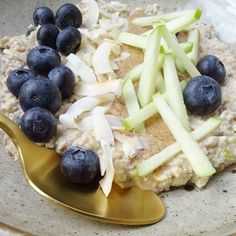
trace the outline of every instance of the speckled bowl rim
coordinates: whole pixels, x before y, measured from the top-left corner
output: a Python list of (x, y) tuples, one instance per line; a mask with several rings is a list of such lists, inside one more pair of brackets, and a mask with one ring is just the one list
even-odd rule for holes
[[(4, 34), (8, 34), (12, 35), (19, 34), (19, 32), (25, 32), (26, 27), (29, 22), (26, 19), (26, 15), (31, 11), (34, 4), (32, 2), (34, 1), (24, 1), (27, 3), (21, 5), (27, 6), (24, 12), (20, 18), (15, 19), (12, 14), (9, 14), (10, 19), (5, 18), (9, 20), (5, 20), (5, 25), (10, 23), (11, 27), (7, 27), (3, 25), (4, 21), (1, 22)], [(207, 235), (232, 235), (236, 234), (236, 222), (231, 223), (233, 224), (228, 224), (224, 226), (223, 226), (219, 229), (215, 229), (215, 231), (205, 232), (206, 234), (203, 235)], [(162, 5), (166, 5), (166, 1), (172, 2), (174, 10), (178, 4), (183, 4), (189, 0), (160, 0), (156, 1), (152, 0), (128, 1), (123, 0), (123, 2), (128, 2), (130, 6), (133, 5), (139, 6), (148, 3), (155, 2), (159, 2), (161, 6)], [(32, 234), (19, 230), (15, 229), (13, 225), (12, 226), (8, 226), (2, 223), (0, 223), (0, 234), (1, 236), (1, 231), (9, 235), (30, 235)], [(9, 1), (9, 4), (12, 4), (12, 2), (18, 3), (18, 4), (13, 5), (13, 12), (17, 10), (18, 6), (19, 2), (25, 2), (23, 1), (11, 0), (13, 1)], [(45, 4), (46, 1), (46, 5), (50, 6), (55, 4), (54, 1), (47, 1), (40, 0), (42, 1), (36, 1)], [(2, 19), (4, 14), (1, 7), (1, 2), (0, 4), (0, 19)], [(60, 0), (58, 1), (60, 2), (64, 2), (66, 1)], [(73, 0), (69, 2), (73, 2), (76, 3), (77, 2)], [(220, 185), (216, 185), (216, 188), (220, 187)], [(174, 233), (175, 231), (174, 227), (172, 233)], [(157, 228), (161, 225), (157, 224)], [(12, 22), (17, 22), (14, 24), (10, 22)], [(61, 3), (57, 3), (58, 6)], [(178, 195), (177, 191), (175, 195)], [(224, 183), (228, 183), (227, 181)], [(209, 188), (212, 187), (211, 185)], [(227, 178), (222, 178), (225, 179)]]

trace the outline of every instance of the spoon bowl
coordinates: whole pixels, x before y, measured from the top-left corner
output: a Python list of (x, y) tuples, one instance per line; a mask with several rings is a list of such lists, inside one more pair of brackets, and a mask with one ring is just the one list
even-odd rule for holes
[(122, 189), (117, 185), (113, 183), (112, 191), (107, 199), (99, 187), (97, 181), (88, 185), (77, 185), (70, 182), (65, 178), (63, 176), (60, 171), (60, 156), (52, 149), (47, 149), (39, 146), (29, 140), (23, 133), (16, 124), (4, 115), (0, 113), (0, 126), (9, 136), (14, 143), (19, 152), (21, 159), (25, 176), (29, 183), (37, 192), (43, 196), (77, 212), (83, 215), (100, 221), (117, 224), (132, 225), (145, 225), (157, 222), (163, 218), (165, 214), (165, 208), (159, 197), (154, 192), (142, 190), (138, 188)]

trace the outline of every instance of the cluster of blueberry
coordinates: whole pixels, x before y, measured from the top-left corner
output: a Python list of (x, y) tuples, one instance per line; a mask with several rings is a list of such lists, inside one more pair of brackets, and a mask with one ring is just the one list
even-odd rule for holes
[(67, 3), (60, 7), (56, 13), (55, 17), (51, 9), (44, 7), (39, 7), (34, 11), (33, 15), (33, 19), (36, 26), (41, 25), (39, 29), (37, 34), (37, 38), (39, 45), (47, 46), (57, 50), (63, 55), (67, 56), (71, 53), (76, 53), (81, 45), (81, 34), (77, 28), (81, 26), (82, 22), (82, 15), (79, 9), (75, 5)]
[(187, 110), (196, 115), (205, 116), (203, 115), (208, 115), (217, 110), (221, 104), (222, 100), (222, 93), (220, 85), (223, 83), (226, 75), (226, 71), (224, 66), (222, 62), (221, 62), (219, 58), (213, 55), (209, 55), (200, 59), (197, 65), (197, 68), (202, 75), (192, 78), (188, 83), (183, 92), (184, 100)]
[(47, 142), (56, 134), (57, 124), (54, 114), (60, 109), (62, 103), (62, 99), (66, 99), (70, 97), (73, 92), (75, 84), (75, 74), (67, 67), (61, 65), (61, 58), (58, 51), (64, 55), (77, 52), (81, 43), (81, 37), (80, 32), (76, 29), (82, 24), (82, 15), (78, 8), (72, 4), (65, 4), (58, 9), (55, 18), (51, 9), (44, 7), (38, 7), (33, 14), (33, 18), (35, 25), (41, 25), (37, 34), (37, 39), (40, 46), (37, 46), (30, 51), (27, 56), (27, 64), (29, 69), (20, 68), (15, 70), (10, 73), (7, 79), (7, 84), (8, 88), (15, 96), (19, 98), (19, 103), (22, 109), (25, 113), (21, 120), (21, 127), (24, 133), (32, 140), (36, 142)]
[[(76, 53), (81, 45), (81, 37), (80, 32), (76, 29), (82, 24), (82, 16), (78, 8), (72, 4), (64, 4), (57, 12), (55, 18), (51, 9), (44, 7), (39, 7), (34, 11), (33, 18), (35, 25), (41, 25), (37, 33), (37, 39), (40, 46), (34, 48), (27, 54), (27, 64), (29, 69), (20, 68), (15, 70), (10, 73), (7, 79), (7, 85), (12, 94), (19, 98), (19, 103), (23, 111), (25, 112), (21, 119), (21, 129), (30, 139), (36, 142), (47, 142), (56, 134), (57, 128), (57, 123), (54, 115), (59, 109), (62, 103), (62, 99), (66, 99), (70, 97), (73, 92), (75, 84), (75, 74), (67, 67), (61, 65), (61, 58), (58, 52), (66, 56), (72, 53)], [(82, 184), (91, 182), (100, 174), (99, 160), (97, 154), (90, 150), (75, 146), (68, 149), (63, 155), (61, 161), (61, 171), (64, 176), (72, 182)]]

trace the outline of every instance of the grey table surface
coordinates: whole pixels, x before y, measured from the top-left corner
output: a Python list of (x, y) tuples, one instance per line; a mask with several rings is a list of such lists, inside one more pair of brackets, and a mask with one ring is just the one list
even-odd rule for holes
[[(222, 174), (219, 174), (211, 180), (206, 188), (190, 192), (180, 189), (168, 193), (162, 194), (162, 198), (167, 208), (167, 214), (164, 220), (157, 224), (143, 227), (133, 227), (105, 224), (85, 218), (71, 211), (49, 201), (43, 198), (34, 191), (27, 183), (23, 175), (20, 161), (15, 161), (6, 153), (2, 144), (2, 136), (0, 136), (0, 221), (36, 235), (53, 235), (57, 236), (72, 235), (133, 235), (138, 236), (145, 235), (164, 235), (168, 236), (179, 235), (229, 235), (236, 231), (236, 175), (229, 170)], [(0, 0), (0, 36), (9, 35), (16, 35), (24, 33), (27, 27), (31, 22), (31, 17), (33, 9), (39, 5), (46, 5), (55, 9), (66, 1), (48, 1), (42, 0), (38, 1), (22, 0), (24, 1), (12, 0)], [(140, 5), (153, 2), (155, 1), (124, 1), (134, 5)], [(160, 0), (161, 4), (167, 2), (169, 4), (177, 1), (162, 1)], [(182, 4), (187, 1), (181, 0), (177, 4)], [(69, 1), (75, 3), (78, 1)]]

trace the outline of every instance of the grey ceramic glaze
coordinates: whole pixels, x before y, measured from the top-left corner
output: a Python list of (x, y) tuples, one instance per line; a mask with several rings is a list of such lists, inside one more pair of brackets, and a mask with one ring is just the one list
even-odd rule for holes
[[(162, 221), (154, 225), (143, 227), (129, 227), (113, 225), (98, 222), (82, 217), (76, 213), (62, 207), (43, 198), (34, 191), (27, 183), (23, 175), (20, 161), (15, 161), (4, 150), (2, 143), (0, 145), (0, 221), (10, 225), (37, 235), (50, 235), (54, 236), (79, 235), (99, 235), (103, 236), (110, 235), (115, 236), (122, 235), (133, 235), (137, 236), (146, 235), (163, 235), (167, 236), (184, 235), (229, 235), (236, 232), (236, 175), (229, 170), (222, 174), (219, 174), (210, 181), (207, 187), (201, 190), (195, 190), (191, 192), (181, 189), (169, 192), (161, 195), (167, 207), (167, 215)], [(33, 9), (39, 5), (46, 5), (56, 9), (59, 5), (65, 1), (61, 0), (57, 1), (4, 0), (0, 0), (0, 35), (16, 35), (25, 32), (27, 27), (31, 22), (31, 17)], [(176, 5), (176, 1), (168, 1), (160, 0), (159, 2), (169, 8)], [(155, 1), (124, 1), (137, 6)], [(187, 1), (178, 1), (178, 5), (185, 3)]]

